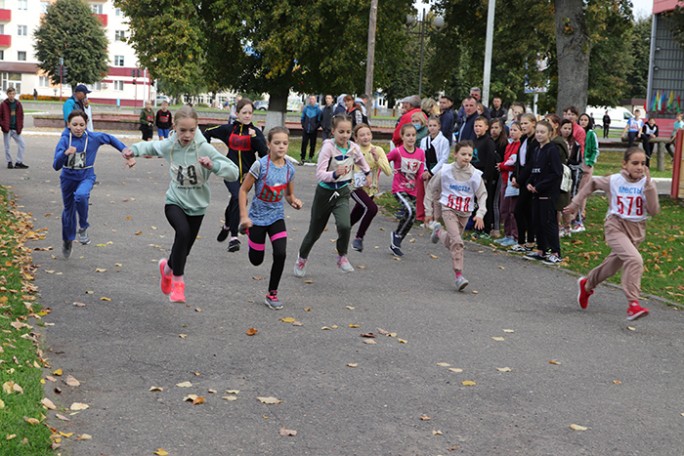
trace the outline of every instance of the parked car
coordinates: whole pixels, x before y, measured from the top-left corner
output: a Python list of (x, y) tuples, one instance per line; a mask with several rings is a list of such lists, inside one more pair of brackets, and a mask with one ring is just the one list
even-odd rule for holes
[(617, 129), (621, 130), (625, 128), (629, 119), (634, 117), (632, 113), (627, 109), (621, 106), (615, 107), (597, 107), (589, 106), (585, 111), (594, 118), (596, 128), (603, 128), (603, 117), (607, 109), (608, 114), (611, 119), (610, 128), (613, 129)]
[(156, 104), (159, 105), (163, 102), (166, 101), (167, 103), (170, 102), (170, 98), (164, 95), (159, 95), (159, 93), (156, 97)]
[(269, 102), (266, 100), (258, 100), (254, 102), (254, 109), (260, 111), (267, 111), (269, 106)]

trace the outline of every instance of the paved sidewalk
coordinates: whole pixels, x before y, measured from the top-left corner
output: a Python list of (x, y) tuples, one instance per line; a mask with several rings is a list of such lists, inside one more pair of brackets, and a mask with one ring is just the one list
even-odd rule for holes
[[(468, 243), (464, 271), (471, 283), (464, 293), (454, 292), (447, 250), (429, 243), (429, 234), (416, 226), (404, 244), (406, 256), (397, 262), (387, 249), (394, 220), (379, 215), (366, 236), (366, 251), (349, 253), (357, 272), (344, 275), (335, 266), (332, 222), (311, 253), (306, 280), (293, 278), (292, 266), (307, 225), (315, 184), (313, 167), (297, 167), (297, 193), (306, 206), (301, 212), (286, 208), (289, 239), (287, 265), (279, 291), (286, 308), (278, 313), (262, 305), (270, 266), (269, 246), (264, 266), (252, 267), (245, 249), (231, 255), (215, 239), (228, 193), (219, 178), (212, 181), (213, 200), (187, 265), (187, 304), (171, 304), (159, 291), (156, 261), (169, 252), (173, 233), (163, 215), (164, 194), (169, 181), (165, 161), (140, 159), (135, 169), (128, 171), (114, 149), (101, 148), (95, 168), (99, 183), (91, 194), (91, 246), (75, 245), (71, 260), (61, 259), (59, 174), (51, 169), (55, 137), (26, 136), (28, 171), (0, 169), (0, 182), (11, 186), (23, 210), (34, 214), (36, 229), (47, 228), (46, 240), (34, 243), (34, 255), (42, 304), (52, 309), (42, 334), (51, 366), (81, 381), (79, 388), (46, 382), (46, 395), (62, 408), (79, 401), (90, 407), (63, 422), (47, 411), (49, 424), (74, 436), (63, 441), (62, 455), (151, 455), (160, 447), (173, 456), (246, 455), (547, 455), (551, 456), (608, 455), (683, 456), (684, 422), (682, 313), (655, 302), (646, 302), (653, 314), (632, 324), (625, 320), (626, 302), (619, 288), (599, 287), (587, 312), (576, 306), (576, 276)], [(192, 393), (206, 399), (198, 406), (182, 399)], [(256, 398), (273, 396), (283, 403), (266, 405)], [(364, 332), (375, 334), (375, 344), (365, 344)], [(280, 436), (281, 428), (298, 431), (296, 436)], [(75, 441), (75, 435), (90, 434), (93, 440)], [(572, 431), (571, 424), (586, 426), (587, 431)], [(292, 316), (301, 326), (278, 320)], [(255, 336), (246, 336), (249, 327), (259, 330)]]

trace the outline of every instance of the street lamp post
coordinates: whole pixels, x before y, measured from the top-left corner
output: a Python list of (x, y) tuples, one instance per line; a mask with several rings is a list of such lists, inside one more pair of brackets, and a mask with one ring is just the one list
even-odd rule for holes
[(441, 16), (434, 16), (429, 23), (426, 19), (426, 9), (423, 8), (420, 20), (417, 16), (411, 15), (407, 15), (407, 19), (406, 22), (408, 27), (412, 27), (417, 26), (418, 30), (410, 32), (416, 34), (420, 37), (420, 51), (419, 70), (418, 95), (422, 97), (422, 84), (424, 61), (425, 41), (425, 37), (428, 31), (428, 27), (430, 26), (436, 30), (441, 30), (445, 25), (444, 18)]

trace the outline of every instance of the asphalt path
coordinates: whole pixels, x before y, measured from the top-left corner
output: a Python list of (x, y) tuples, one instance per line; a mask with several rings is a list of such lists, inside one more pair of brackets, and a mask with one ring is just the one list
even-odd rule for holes
[[(364, 253), (349, 253), (356, 272), (344, 275), (335, 267), (333, 222), (311, 252), (306, 279), (295, 279), (291, 270), (307, 226), (315, 184), (314, 167), (297, 167), (296, 192), (306, 206), (299, 212), (287, 207), (288, 257), (279, 293), (286, 309), (274, 312), (262, 304), (270, 267), (269, 245), (264, 266), (251, 266), (245, 249), (229, 254), (215, 239), (229, 194), (219, 178), (212, 181), (213, 199), (186, 267), (187, 304), (172, 304), (160, 293), (157, 260), (168, 254), (174, 235), (162, 212), (169, 171), (163, 159), (143, 159), (130, 171), (114, 149), (101, 147), (95, 167), (99, 183), (90, 197), (91, 246), (75, 245), (71, 260), (61, 258), (61, 200), (58, 174), (51, 167), (56, 136), (26, 135), (28, 171), (0, 169), (0, 183), (11, 186), (22, 210), (30, 212), (46, 239), (32, 243), (41, 303), (52, 310), (41, 333), (52, 371), (61, 368), (64, 375), (46, 383), (46, 394), (60, 409), (47, 412), (49, 425), (74, 436), (62, 440), (61, 455), (151, 455), (161, 447), (171, 455), (527, 455), (684, 455), (684, 349), (681, 313), (658, 302), (645, 302), (652, 315), (636, 322), (625, 321), (625, 298), (618, 287), (599, 286), (586, 312), (576, 306), (576, 275), (467, 243), (464, 273), (471, 282), (464, 292), (455, 292), (448, 253), (443, 246), (430, 244), (428, 232), (416, 226), (404, 243), (406, 256), (396, 261), (387, 249), (395, 221), (380, 214), (368, 231)], [(90, 405), (78, 414), (66, 410), (74, 401)], [(205, 398), (202, 405), (183, 400), (190, 393)], [(77, 388), (63, 384), (67, 374), (81, 381)], [(257, 397), (275, 397), (282, 403), (265, 405)], [(281, 436), (281, 429), (297, 431), (295, 436)], [(71, 418), (68, 422), (56, 418), (56, 412)], [(83, 433), (93, 439), (75, 441)], [(295, 325), (279, 320), (294, 317)], [(259, 332), (248, 337), (249, 327)]]

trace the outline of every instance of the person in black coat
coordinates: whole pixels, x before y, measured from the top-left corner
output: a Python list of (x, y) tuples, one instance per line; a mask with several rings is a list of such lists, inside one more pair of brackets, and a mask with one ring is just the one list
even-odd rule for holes
[(496, 192), (496, 185), (498, 178), (498, 172), (495, 165), (500, 161), (497, 152), (496, 144), (489, 134), (489, 121), (483, 115), (475, 119), (473, 127), (475, 133), (473, 157), (471, 163), (476, 168), (483, 172), (483, 179), (489, 196), (487, 199), (487, 212), (484, 218), (484, 227), (481, 234), (489, 235), (493, 225), (494, 217), (494, 196)]

